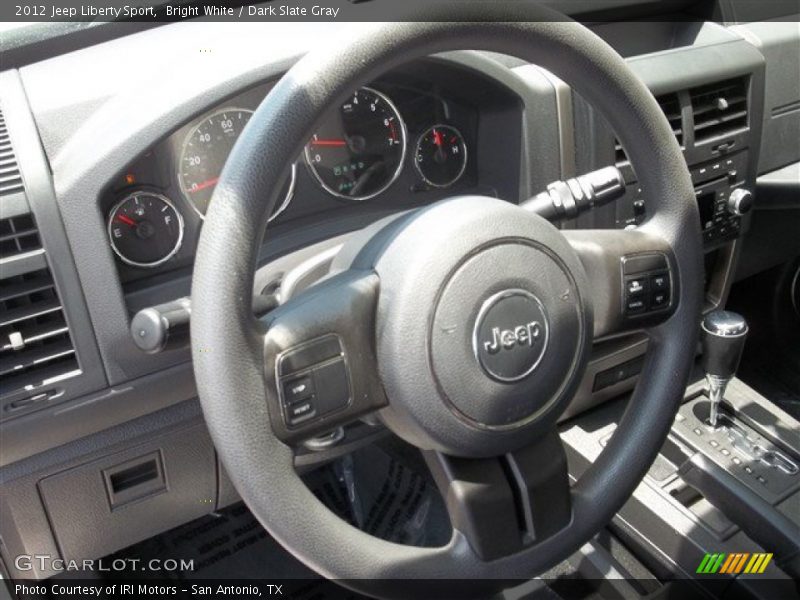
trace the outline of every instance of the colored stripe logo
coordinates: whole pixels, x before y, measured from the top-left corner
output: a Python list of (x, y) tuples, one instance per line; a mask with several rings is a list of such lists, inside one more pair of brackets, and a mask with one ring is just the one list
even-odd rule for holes
[(738, 574), (742, 573), (751, 574), (762, 574), (773, 557), (773, 553), (709, 553), (704, 556), (696, 571), (699, 574)]

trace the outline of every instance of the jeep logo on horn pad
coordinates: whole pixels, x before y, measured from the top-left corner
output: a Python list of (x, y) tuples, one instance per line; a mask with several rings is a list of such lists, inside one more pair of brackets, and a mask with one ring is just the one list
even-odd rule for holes
[(512, 329), (500, 330), (499, 326), (492, 329), (492, 340), (484, 342), (484, 349), (490, 354), (495, 354), (504, 349), (508, 350), (512, 349), (517, 345), (526, 345), (533, 346), (536, 340), (540, 337), (541, 331), (541, 326), (539, 322), (533, 321), (524, 326), (520, 325)]
[(473, 351), (478, 362), (486, 374), (496, 380), (503, 382), (513, 382), (521, 380), (531, 374), (542, 360), (548, 343), (548, 323), (544, 307), (539, 299), (531, 293), (520, 289), (511, 289), (493, 295), (484, 302), (478, 314), (473, 331)]

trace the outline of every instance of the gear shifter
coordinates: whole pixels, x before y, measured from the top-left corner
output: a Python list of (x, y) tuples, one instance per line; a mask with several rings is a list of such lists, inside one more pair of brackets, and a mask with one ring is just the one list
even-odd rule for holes
[(702, 323), (702, 366), (709, 386), (710, 406), (709, 424), (714, 428), (718, 426), (719, 407), (728, 383), (733, 379), (739, 364), (744, 346), (748, 329), (745, 319), (739, 314), (727, 311), (715, 311), (706, 316)]

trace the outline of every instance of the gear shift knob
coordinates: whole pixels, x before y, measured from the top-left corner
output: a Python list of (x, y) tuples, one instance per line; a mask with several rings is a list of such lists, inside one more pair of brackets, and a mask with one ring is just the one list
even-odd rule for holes
[(702, 367), (705, 372), (710, 391), (711, 409), (709, 420), (712, 427), (717, 427), (719, 405), (721, 401), (728, 383), (734, 377), (741, 358), (748, 330), (747, 323), (741, 315), (728, 311), (715, 311), (706, 316), (703, 321), (701, 329), (702, 341)]

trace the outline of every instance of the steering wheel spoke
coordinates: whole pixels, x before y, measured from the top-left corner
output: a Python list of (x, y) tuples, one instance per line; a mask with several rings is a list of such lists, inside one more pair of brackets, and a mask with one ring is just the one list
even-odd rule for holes
[(563, 233), (578, 255), (588, 276), (594, 312), (594, 322), (593, 335), (595, 339), (610, 337), (630, 331), (654, 326), (668, 319), (677, 309), (679, 294), (675, 257), (671, 247), (662, 237), (645, 230), (567, 230)]
[(499, 457), (475, 459), (454, 457), (438, 452), (429, 451), (424, 453), (429, 468), (444, 498), (453, 528), (465, 536), (473, 550), (482, 560), (489, 561), (518, 552), (528, 546), (548, 538), (568, 525), (572, 517), (570, 490), (565, 451), (556, 430), (551, 430), (534, 443), (514, 452)]
[(271, 423), (276, 436), (287, 443), (296, 443), (343, 425), (386, 405), (387, 401), (377, 376), (374, 347), (374, 320), (379, 282), (377, 274), (367, 271), (346, 271), (319, 284), (267, 315), (264, 339), (264, 370)]

